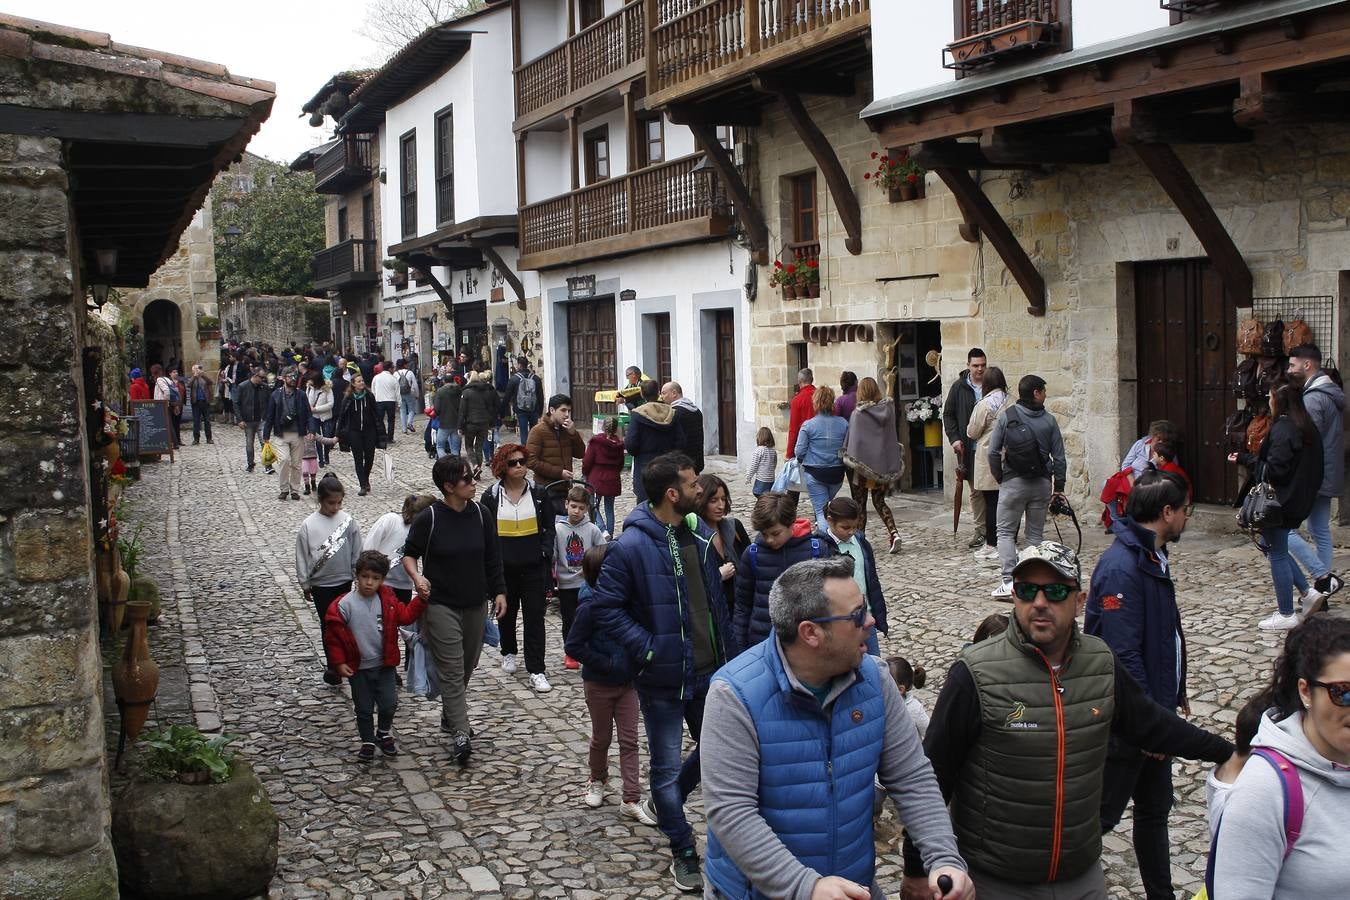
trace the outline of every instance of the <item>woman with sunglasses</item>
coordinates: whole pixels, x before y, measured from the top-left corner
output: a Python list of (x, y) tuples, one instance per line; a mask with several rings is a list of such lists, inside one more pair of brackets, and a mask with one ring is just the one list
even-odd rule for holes
[(1211, 854), (1212, 879), (1211, 898), (1299, 898), (1334, 894), (1350, 883), (1350, 854), (1345, 853), (1350, 837), (1350, 641), (1350, 620), (1315, 614), (1290, 632), (1270, 683), (1261, 695), (1269, 701), (1253, 743), (1253, 756), (1241, 770), (1219, 820)]

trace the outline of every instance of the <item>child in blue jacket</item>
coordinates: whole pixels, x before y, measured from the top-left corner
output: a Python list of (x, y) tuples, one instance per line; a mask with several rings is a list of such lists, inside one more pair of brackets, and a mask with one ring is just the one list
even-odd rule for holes
[(859, 529), (862, 511), (858, 503), (851, 498), (836, 496), (826, 504), (824, 512), (828, 527), (824, 536), (829, 544), (829, 555), (848, 555), (854, 560), (854, 577), (877, 624), (867, 637), (867, 651), (873, 655), (880, 655), (877, 633), (888, 633), (886, 603), (880, 584), (873, 548)]

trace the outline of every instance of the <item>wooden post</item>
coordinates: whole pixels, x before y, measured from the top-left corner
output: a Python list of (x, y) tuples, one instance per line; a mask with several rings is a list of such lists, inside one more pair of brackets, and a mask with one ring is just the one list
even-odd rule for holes
[(521, 132), (516, 135), (515, 148), (516, 152), (517, 186), (518, 199), (517, 206), (522, 208), (528, 204), (525, 159), (525, 142), (528, 136), (528, 132)]
[(745, 46), (746, 54), (750, 55), (758, 52), (760, 48), (760, 0), (742, 0), (744, 7)]
[(513, 2), (511, 11), (512, 27), (512, 37), (513, 69), (519, 68), (522, 62), (521, 55), (521, 16), (520, 11), (521, 3), (517, 2)]
[(633, 94), (634, 83), (630, 81), (620, 88), (623, 98), (625, 123), (628, 137), (626, 150), (627, 154), (626, 171), (631, 172), (637, 168), (638, 154), (638, 145), (637, 124)]
[(568, 123), (568, 133), (571, 174), (571, 190), (576, 191), (580, 188), (579, 151), (579, 108), (573, 107), (567, 111), (566, 116)]
[(645, 55), (647, 93), (653, 93), (660, 89), (656, 77), (657, 69), (657, 54), (655, 38), (655, 32), (658, 22), (656, 0), (643, 0), (645, 39), (646, 50)]
[(567, 6), (568, 26), (568, 35), (569, 39), (576, 35), (576, 19), (575, 0), (568, 0)]

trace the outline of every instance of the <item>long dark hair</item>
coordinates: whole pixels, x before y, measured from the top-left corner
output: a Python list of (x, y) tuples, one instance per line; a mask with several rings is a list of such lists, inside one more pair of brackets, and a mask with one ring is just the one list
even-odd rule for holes
[(1301, 389), (1286, 381), (1280, 381), (1271, 391), (1270, 397), (1272, 405), (1278, 416), (1286, 416), (1290, 418), (1306, 441), (1320, 441), (1317, 429), (1305, 407)]
[(731, 517), (731, 501), (729, 489), (725, 481), (716, 475), (709, 473), (699, 477), (698, 482), (702, 490), (702, 495), (695, 511), (700, 518), (706, 520), (707, 508), (719, 489), (726, 497), (726, 509), (723, 517)]
[(1006, 378), (1002, 369), (996, 366), (987, 368), (982, 385), (982, 391), (985, 396), (996, 390), (1000, 390), (1007, 394), (1008, 388)]
[(1299, 680), (1315, 680), (1332, 658), (1350, 652), (1350, 620), (1323, 615), (1310, 616), (1302, 623), (1288, 632), (1282, 654), (1276, 661), (1270, 683), (1251, 701), (1263, 709), (1274, 709), (1274, 719), (1283, 719), (1303, 709), (1298, 687)]

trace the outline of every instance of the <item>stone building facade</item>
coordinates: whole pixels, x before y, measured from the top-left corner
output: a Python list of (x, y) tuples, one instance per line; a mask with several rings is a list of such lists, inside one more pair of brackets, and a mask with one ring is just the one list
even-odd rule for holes
[(297, 296), (277, 296), (244, 292), (234, 292), (219, 300), (221, 319), (221, 333), (224, 338), (241, 342), (266, 343), (278, 348), (284, 347), (292, 341), (300, 344), (330, 340), (330, 305), (328, 300)]

